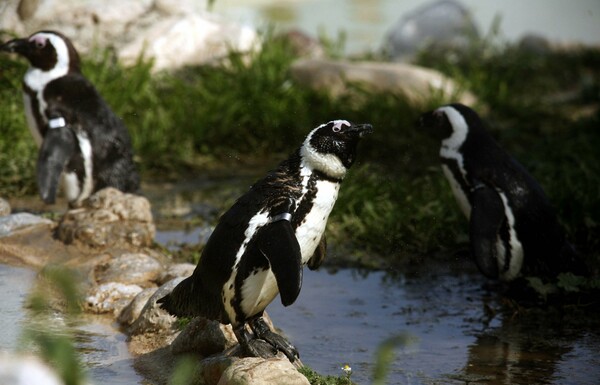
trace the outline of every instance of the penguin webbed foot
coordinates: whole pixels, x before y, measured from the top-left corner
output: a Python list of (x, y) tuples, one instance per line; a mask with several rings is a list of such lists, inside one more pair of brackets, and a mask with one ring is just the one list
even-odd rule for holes
[(265, 358), (271, 358), (276, 356), (279, 351), (283, 352), (292, 363), (300, 356), (297, 349), (282, 336), (270, 330), (263, 319), (260, 317), (247, 322), (254, 333), (254, 337), (247, 331), (244, 324), (234, 329), (234, 331), (244, 355), (249, 356)]
[(283, 352), (292, 363), (300, 356), (297, 350), (287, 339), (271, 330), (262, 317), (258, 317), (250, 321), (250, 326), (256, 337), (267, 342), (278, 351)]

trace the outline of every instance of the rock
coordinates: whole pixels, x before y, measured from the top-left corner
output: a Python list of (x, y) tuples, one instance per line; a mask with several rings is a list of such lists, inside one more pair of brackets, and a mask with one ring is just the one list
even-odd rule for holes
[(437, 71), (405, 63), (359, 62), (340, 60), (312, 59), (304, 59), (294, 63), (291, 68), (291, 75), (297, 83), (314, 89), (328, 92), (333, 96), (342, 96), (352, 91), (348, 84), (359, 84), (365, 89), (372, 92), (389, 92), (403, 94), (411, 101), (415, 103), (425, 102), (433, 97), (445, 96), (461, 102), (467, 105), (472, 105), (475, 101), (474, 96), (467, 92), (461, 92), (459, 88), (453, 81)]
[(149, 298), (141, 312), (139, 317), (134, 321), (128, 329), (128, 333), (134, 335), (144, 333), (155, 333), (169, 330), (175, 319), (164, 310), (157, 305), (157, 300), (163, 297), (172, 291), (184, 278), (176, 278), (163, 285)]
[(278, 36), (278, 38), (287, 41), (295, 55), (295, 56), (305, 58), (322, 58), (326, 56), (324, 47), (318, 40), (302, 31), (296, 29), (292, 29)]
[(0, 353), (0, 384), (13, 385), (62, 385), (64, 384), (55, 371), (36, 357), (28, 356), (17, 356), (6, 353)]
[(155, 23), (131, 41), (120, 48), (118, 55), (120, 60), (127, 65), (133, 65), (143, 52), (144, 57), (152, 59), (154, 64), (153, 69), (158, 70), (210, 63), (225, 57), (231, 51), (247, 52), (259, 46), (258, 36), (254, 30), (247, 27), (243, 27), (230, 23), (226, 23), (211, 15), (207, 14), (198, 15), (193, 14), (184, 16), (180, 15), (160, 20)]
[(122, 245), (140, 247), (152, 245), (155, 233), (155, 228), (149, 202), (146, 198), (132, 194), (126, 194), (114, 188), (107, 188), (99, 191), (86, 200), (81, 208), (70, 210), (65, 214), (59, 224), (56, 236), (62, 241), (69, 244), (77, 241), (91, 247), (104, 247)]
[(546, 55), (552, 52), (553, 48), (549, 40), (543, 36), (531, 33), (526, 35), (522, 36), (518, 43), (519, 49), (532, 54), (537, 55)]
[(231, 365), (226, 368), (217, 385), (308, 385), (310, 384), (306, 377), (297, 371), (287, 358), (282, 358), (278, 357), (270, 359), (264, 359), (251, 357), (234, 361)]
[(0, 237), (8, 236), (12, 234), (17, 231), (32, 227), (41, 225), (44, 226), (53, 226), (54, 222), (48, 219), (44, 218), (28, 213), (18, 213), (14, 214), (0, 217)]
[(0, 198), (0, 217), (2, 217), (10, 215), (11, 211), (11, 207), (9, 202), (6, 200), (2, 198)]
[(195, 317), (184, 329), (171, 344), (171, 350), (173, 354), (190, 353), (197, 353), (204, 357), (221, 352), (238, 344), (231, 325), (224, 325), (217, 321), (207, 319), (203, 317)]
[(117, 320), (121, 325), (128, 326), (132, 324), (137, 319), (138, 319), (144, 307), (148, 301), (157, 290), (157, 288), (147, 288), (142, 291), (138, 293), (128, 305), (123, 308), (118, 317)]
[(167, 268), (163, 270), (158, 280), (158, 284), (163, 284), (175, 278), (181, 277), (185, 278), (191, 275), (195, 269), (196, 265), (189, 263), (179, 263), (173, 264), (168, 266)]
[(213, 14), (206, 12), (207, 1), (187, 0), (36, 0), (9, 0), (0, 5), (0, 27), (23, 37), (35, 31), (52, 29), (60, 31), (72, 39), (80, 54), (86, 54), (98, 47), (114, 47), (118, 56), (125, 64), (134, 64), (141, 55), (154, 61), (154, 69), (157, 70), (201, 63), (209, 63), (224, 56), (230, 49), (244, 52), (258, 47), (257, 33), (254, 29), (229, 22)]
[(86, 298), (85, 306), (88, 311), (95, 313), (109, 313), (118, 314), (124, 307), (128, 305), (135, 296), (143, 290), (139, 285), (128, 285), (116, 282), (110, 282), (98, 286), (94, 286), (89, 292)]
[(474, 38), (479, 38), (479, 32), (471, 14), (460, 2), (453, 0), (440, 0), (422, 6), (400, 18), (387, 34), (382, 50), (394, 61), (410, 61), (422, 48), (461, 51), (467, 50)]
[(119, 282), (125, 284), (136, 284), (143, 287), (148, 285), (157, 280), (163, 270), (162, 264), (154, 258), (141, 253), (126, 253), (111, 259), (105, 263), (97, 266), (94, 273), (96, 281), (100, 284), (111, 282)]

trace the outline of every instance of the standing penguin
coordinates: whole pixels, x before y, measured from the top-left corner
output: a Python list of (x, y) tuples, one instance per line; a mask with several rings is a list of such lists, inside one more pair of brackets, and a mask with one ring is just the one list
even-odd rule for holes
[(15, 39), (0, 45), (0, 51), (16, 53), (28, 59), (31, 65), (24, 76), (23, 89), (25, 112), (29, 128), (40, 149), (37, 164), (37, 181), (40, 194), (45, 203), (54, 203), (59, 181), (62, 174), (63, 187), (70, 205), (77, 206), (91, 194), (105, 187), (114, 187), (124, 192), (135, 192), (139, 187), (139, 176), (133, 161), (131, 139), (124, 124), (112, 111), (93, 86), (81, 73), (79, 56), (70, 40), (58, 32), (42, 31), (33, 34), (29, 38)]
[[(369, 124), (357, 125), (344, 120), (336, 120), (319, 126), (311, 131), (299, 149), (264, 178), (256, 183), (223, 215), (207, 243), (194, 273), (182, 282), (168, 295), (158, 301), (170, 314), (178, 316), (202, 316), (226, 324), (231, 323), (243, 353), (250, 356), (269, 357), (281, 350), (293, 362), (298, 355), (296, 348), (268, 327), (262, 317), (266, 307), (279, 293), (284, 307), (293, 304), (301, 290), (303, 265), (315, 270), (322, 262), (326, 248), (324, 232), (327, 220), (336, 200), (341, 181), (355, 160), (356, 150), (359, 139), (373, 130)], [(250, 326), (253, 336), (246, 330), (246, 323)]]
[(431, 130), (441, 142), (440, 156), (443, 171), (462, 210), (471, 223), (469, 227), (471, 251), (481, 272), (488, 277), (508, 281), (512, 280), (522, 274), (552, 277), (562, 272), (569, 271), (578, 274), (586, 274), (586, 267), (567, 240), (554, 211), (540, 186), (522, 165), (500, 148), (496, 141), (485, 131), (482, 121), (475, 111), (461, 104), (450, 104), (420, 116), (420, 126)]

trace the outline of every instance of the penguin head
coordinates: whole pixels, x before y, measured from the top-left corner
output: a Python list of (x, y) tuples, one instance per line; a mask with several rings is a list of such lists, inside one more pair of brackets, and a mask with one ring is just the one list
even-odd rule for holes
[(347, 169), (351, 167), (355, 160), (357, 145), (360, 139), (365, 135), (373, 132), (373, 127), (369, 124), (356, 124), (343, 120), (335, 120), (320, 125), (309, 133), (302, 146), (300, 152), (302, 158), (305, 163), (312, 168), (334, 178), (340, 179), (344, 177)]
[(446, 147), (458, 149), (464, 142), (468, 133), (481, 127), (481, 120), (475, 111), (468, 107), (458, 103), (442, 106), (429, 112), (423, 114), (419, 119), (418, 126), (427, 130)]
[(39, 31), (27, 38), (20, 38), (12, 40), (0, 45), (0, 51), (16, 53), (28, 59), (32, 67), (45, 72), (56, 71), (65, 74), (69, 72), (80, 72), (80, 60), (78, 54), (70, 40), (60, 33), (53, 31)]

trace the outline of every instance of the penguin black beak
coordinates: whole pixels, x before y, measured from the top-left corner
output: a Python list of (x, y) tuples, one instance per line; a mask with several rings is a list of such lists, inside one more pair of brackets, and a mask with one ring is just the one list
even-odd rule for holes
[(17, 53), (21, 54), (25, 53), (25, 52), (28, 47), (29, 43), (27, 39), (13, 39), (1, 45), (0, 46), (0, 51), (2, 51), (12, 53)]
[(365, 135), (373, 133), (373, 128), (371, 124), (353, 124), (353, 125), (345, 131), (350, 134), (355, 134), (362, 138)]

